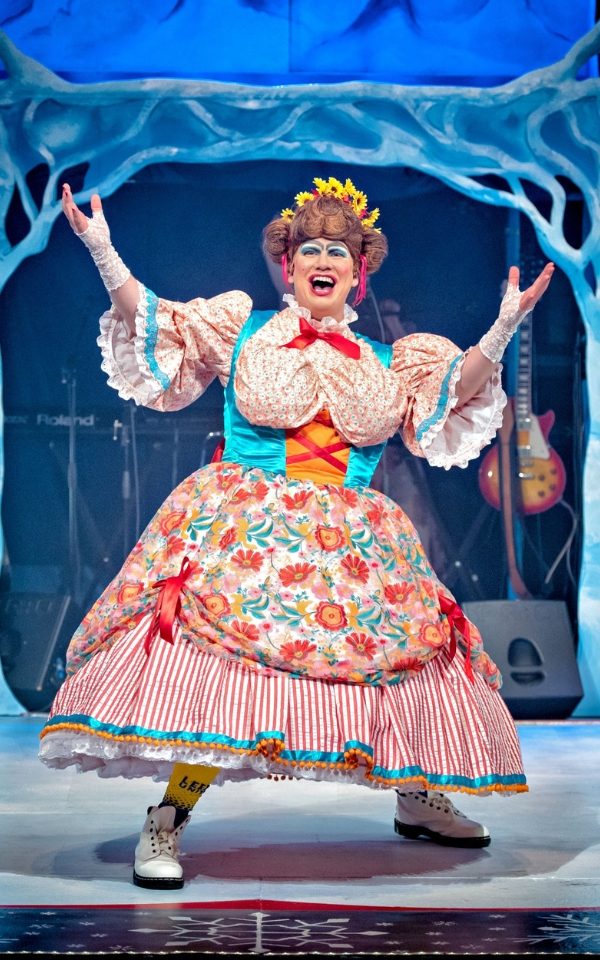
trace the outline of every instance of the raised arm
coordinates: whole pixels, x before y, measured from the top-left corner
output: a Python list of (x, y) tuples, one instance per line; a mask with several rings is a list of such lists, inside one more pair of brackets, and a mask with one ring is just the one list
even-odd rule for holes
[(519, 269), (515, 266), (510, 267), (506, 292), (501, 303), (499, 315), (492, 327), (467, 354), (457, 386), (458, 406), (463, 405), (476, 395), (491, 377), (509, 342), (524, 318), (535, 306), (548, 287), (554, 271), (554, 263), (548, 263), (530, 287), (522, 293), (519, 289)]
[(89, 250), (112, 301), (128, 328), (133, 334), (135, 314), (138, 302), (139, 292), (138, 283), (117, 253), (111, 243), (109, 228), (103, 213), (101, 200), (98, 194), (91, 195), (92, 218), (88, 218), (77, 206), (74, 202), (69, 184), (63, 184), (62, 201), (63, 210), (72, 228)]

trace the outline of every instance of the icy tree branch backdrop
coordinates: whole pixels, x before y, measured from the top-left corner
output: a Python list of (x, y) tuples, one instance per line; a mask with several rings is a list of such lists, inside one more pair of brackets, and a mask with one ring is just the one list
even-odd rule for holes
[[(600, 388), (595, 372), (600, 369), (600, 233), (599, 200), (600, 82), (595, 76), (581, 77), (581, 68), (600, 50), (600, 24), (595, 27), (559, 61), (495, 88), (415, 86), (367, 82), (265, 86), (203, 81), (154, 79), (73, 85), (20, 53), (6, 35), (0, 35), (0, 54), (8, 74), (0, 88), (0, 212), (3, 225), (16, 193), (29, 222), (29, 232), (14, 247), (0, 228), (0, 289), (23, 260), (45, 248), (53, 222), (60, 214), (56, 191), (68, 170), (86, 163), (85, 188), (74, 199), (85, 204), (93, 191), (109, 196), (140, 168), (158, 162), (212, 163), (264, 159), (325, 160), (345, 163), (415, 168), (480, 201), (521, 211), (533, 224), (541, 248), (568, 276), (586, 328), (590, 425), (584, 478), (585, 534), (580, 590), (579, 663), (586, 694), (576, 713), (582, 716), (600, 716), (600, 669), (598, 657), (600, 626), (600, 487), (596, 480), (600, 466)], [(577, 247), (566, 239), (562, 223), (566, 204), (565, 184), (574, 185), (583, 199), (585, 234)], [(27, 182), (31, 170), (43, 171), (47, 179), (42, 202), (37, 204)]]

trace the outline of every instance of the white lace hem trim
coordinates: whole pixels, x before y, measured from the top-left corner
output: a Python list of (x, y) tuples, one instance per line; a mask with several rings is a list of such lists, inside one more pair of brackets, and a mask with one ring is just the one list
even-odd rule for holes
[(108, 375), (108, 385), (114, 389), (123, 400), (133, 399), (137, 405), (146, 405), (155, 400), (164, 392), (165, 386), (158, 381), (151, 371), (146, 358), (146, 348), (148, 344), (148, 313), (145, 287), (138, 282), (138, 300), (135, 317), (135, 334), (132, 338), (116, 308), (113, 306), (100, 317), (100, 335), (96, 339), (102, 355), (101, 369)]
[[(257, 755), (234, 755), (224, 751), (181, 746), (176, 747), (129, 743), (123, 744), (107, 741), (90, 735), (56, 732), (45, 737), (40, 748), (39, 758), (50, 768), (61, 769), (75, 765), (80, 773), (95, 772), (102, 779), (121, 777), (128, 779), (151, 778), (156, 782), (168, 782), (175, 762), (219, 766), (219, 773), (213, 784), (218, 787), (227, 782), (240, 782), (258, 778), (281, 779), (298, 779), (360, 785), (376, 790), (389, 790), (398, 785), (366, 779), (367, 766), (363, 765), (345, 769), (294, 766), (293, 775), (268, 757)], [(440, 789), (427, 784), (424, 777), (422, 781), (416, 780), (406, 781), (408, 789)], [(514, 795), (522, 791), (503, 788), (499, 794), (504, 797)], [(496, 790), (477, 790), (477, 796), (496, 795)], [(444, 787), (444, 793), (460, 793), (460, 786)]]
[(424, 455), (430, 465), (447, 469), (455, 466), (466, 468), (469, 462), (478, 457), (482, 449), (494, 439), (502, 423), (503, 413), (507, 398), (502, 386), (501, 377), (502, 365), (498, 365), (491, 378), (479, 394), (457, 410), (458, 398), (456, 391), (466, 353), (451, 373), (445, 409), (439, 418), (428, 429), (420, 440), (420, 445)]
[[(129, 779), (150, 777), (156, 781), (169, 781), (174, 762), (219, 766), (220, 771), (214, 783), (219, 786), (228, 781), (240, 781), (258, 778), (290, 778), (290, 773), (279, 763), (263, 755), (243, 754), (232, 754), (226, 751), (194, 747), (112, 742), (96, 736), (58, 732), (46, 735), (40, 747), (39, 758), (49, 767), (59, 769), (74, 765), (82, 772), (94, 771), (103, 779), (122, 777)], [(373, 789), (390, 789), (393, 785), (366, 780), (367, 766), (361, 765), (349, 770), (327, 768), (294, 766), (293, 779), (301, 779), (360, 784)]]

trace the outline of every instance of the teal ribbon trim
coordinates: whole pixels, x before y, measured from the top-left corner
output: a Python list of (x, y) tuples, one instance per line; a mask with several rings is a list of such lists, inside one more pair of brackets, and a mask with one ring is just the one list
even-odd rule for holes
[(330, 763), (334, 763), (345, 762), (345, 755), (347, 751), (354, 749), (360, 749), (372, 758), (374, 749), (368, 745), (356, 740), (346, 741), (346, 747), (345, 751), (328, 752), (320, 751), (316, 751), (282, 750), (279, 755), (282, 759), (289, 760), (293, 762), (308, 761), (316, 762), (321, 761), (326, 761)]
[(464, 355), (460, 352), (451, 363), (445, 376), (440, 390), (440, 394), (436, 408), (432, 415), (420, 424), (416, 431), (416, 439), (420, 443), (429, 430), (444, 416), (449, 399), (449, 386), (454, 371), (457, 365)]
[(448, 786), (476, 789), (490, 787), (496, 785), (513, 786), (527, 783), (524, 774), (505, 775), (491, 774), (484, 777), (476, 778), (469, 778), (461, 776), (428, 774), (419, 767), (415, 766), (392, 770), (379, 766), (374, 766), (372, 771), (373, 775), (392, 780), (416, 777), (421, 776), (431, 783), (441, 787)]
[(48, 720), (46, 728), (66, 723), (85, 725), (94, 733), (105, 733), (115, 736), (135, 736), (141, 738), (147, 738), (157, 741), (183, 740), (187, 742), (217, 744), (250, 750), (255, 749), (263, 740), (272, 739), (284, 740), (284, 734), (280, 731), (260, 731), (254, 740), (237, 740), (222, 734), (203, 732), (193, 732), (181, 730), (171, 731), (159, 731), (134, 725), (123, 727), (99, 721), (92, 716), (77, 714), (73, 715), (58, 715)]
[[(166, 732), (134, 725), (123, 727), (99, 721), (87, 715), (57, 715), (46, 722), (46, 729), (65, 723), (86, 725), (92, 733), (103, 733), (115, 736), (132, 736), (151, 739), (158, 742), (178, 740), (188, 743), (211, 744), (251, 751), (255, 751), (260, 743), (272, 739), (284, 742), (285, 736), (282, 731), (260, 731), (254, 739), (240, 740), (221, 734), (206, 732), (193, 732), (181, 730)], [(421, 776), (439, 787), (450, 786), (483, 789), (499, 784), (508, 787), (527, 783), (523, 774), (503, 776), (493, 774), (479, 778), (429, 774), (418, 766), (390, 770), (380, 766), (373, 766), (372, 775), (394, 782)], [(343, 764), (345, 760), (345, 751), (316, 751), (282, 750), (279, 757), (292, 763), (307, 762), (325, 762), (330, 765)], [(359, 749), (373, 757), (373, 747), (356, 739), (346, 742), (346, 750)]]
[(144, 348), (144, 355), (149, 368), (154, 378), (160, 385), (163, 390), (167, 390), (171, 382), (169, 378), (159, 367), (155, 356), (155, 352), (158, 334), (158, 326), (156, 318), (158, 298), (151, 290), (145, 288), (145, 310), (146, 334)]

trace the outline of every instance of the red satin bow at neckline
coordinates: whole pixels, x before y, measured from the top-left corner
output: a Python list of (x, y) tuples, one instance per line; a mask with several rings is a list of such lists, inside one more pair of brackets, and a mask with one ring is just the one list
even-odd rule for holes
[(157, 634), (164, 640), (170, 644), (174, 643), (173, 633), (177, 616), (181, 607), (181, 591), (186, 579), (192, 571), (192, 565), (186, 556), (182, 562), (179, 574), (154, 582), (152, 586), (161, 590), (156, 603), (154, 614), (145, 639), (144, 646), (146, 654), (150, 653), (151, 644)]
[(304, 349), (319, 339), (327, 342), (346, 356), (353, 359), (360, 359), (360, 345), (338, 333), (330, 331), (320, 331), (311, 325), (304, 316), (300, 316), (299, 320), (300, 324), (300, 334), (281, 346), (288, 348)]
[(472, 641), (470, 625), (464, 613), (458, 603), (440, 592), (439, 596), (440, 608), (443, 614), (445, 614), (450, 625), (452, 633), (452, 638), (450, 646), (450, 658), (452, 659), (456, 652), (456, 637), (454, 631), (458, 630), (464, 638), (466, 643), (465, 662), (465, 672), (469, 680), (474, 683), (475, 679), (471, 662), (471, 655)]

